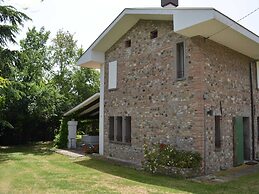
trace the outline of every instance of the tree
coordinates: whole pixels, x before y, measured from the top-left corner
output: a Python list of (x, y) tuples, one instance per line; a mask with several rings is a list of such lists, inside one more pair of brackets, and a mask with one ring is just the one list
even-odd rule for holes
[[(1, 70), (2, 70), (0, 76), (2, 78), (1, 74), (5, 74), (7, 73), (2, 71), (7, 68), (4, 67), (10, 65), (13, 61), (14, 56), (15, 58), (16, 52), (14, 51), (9, 51), (11, 50), (5, 48), (9, 42), (14, 43), (16, 43), (15, 38), (20, 29), (20, 27), (23, 27), (25, 21), (30, 19), (28, 16), (21, 12), (17, 11), (14, 7), (10, 6), (8, 6), (0, 5), (0, 44)], [(0, 4), (1, 2), (1, 0), (0, 0)]]
[[(14, 62), (17, 56), (17, 51), (10, 51), (9, 49), (5, 48), (9, 42), (16, 44), (15, 37), (19, 30), (26, 20), (31, 19), (23, 13), (18, 11), (12, 6), (6, 6), (0, 5), (0, 57), (1, 61), (0, 66), (1, 71), (0, 72), (0, 138), (4, 128), (14, 128), (5, 118), (3, 111), (6, 106), (6, 100), (7, 98), (3, 91), (12, 87), (13, 81), (9, 78), (13, 76), (12, 71)], [(18, 93), (16, 90), (10, 89), (11, 93), (16, 93), (16, 97)]]
[(75, 41), (73, 35), (66, 31), (59, 30), (56, 35), (52, 42), (50, 49), (52, 53), (52, 64), (55, 70), (54, 74), (54, 78), (58, 84), (62, 87), (64, 81), (69, 78), (75, 67), (74, 65), (79, 56), (81, 52), (81, 51), (77, 46), (77, 41)]
[[(60, 30), (57, 34), (55, 38), (53, 39), (51, 47), (50, 47), (52, 55), (53, 71), (53, 82), (57, 85), (61, 95), (64, 97), (63, 103), (59, 110), (60, 110), (60, 118), (63, 113), (67, 111), (95, 93), (99, 91), (99, 72), (91, 69), (81, 69), (77, 66), (75, 64), (78, 59), (82, 54), (82, 49), (78, 48), (75, 40), (72, 34)], [(55, 140), (55, 144), (60, 147), (64, 147), (66, 145), (67, 137), (66, 139), (67, 129), (67, 118), (63, 118), (60, 128), (56, 136)]]
[(24, 22), (25, 21), (30, 19), (28, 16), (21, 12), (17, 11), (14, 7), (10, 6), (8, 6), (0, 5), (0, 23), (1, 21), (0, 28), (0, 46), (7, 46), (8, 41), (9, 42), (16, 43), (15, 38), (21, 26), (23, 26)]
[(78, 59), (83, 53), (82, 49), (77, 46), (77, 41), (74, 40), (74, 36), (67, 31), (59, 30), (55, 37), (52, 41), (52, 45), (50, 46), (52, 63), (52, 69), (53, 81), (57, 86), (59, 88), (60, 92), (64, 97), (66, 99), (61, 108), (62, 113), (68, 110), (82, 101), (99, 91), (99, 72), (89, 69), (81, 69), (77, 66), (75, 64)]
[[(21, 50), (17, 51), (10, 51), (4, 47), (8, 41), (14, 42), (14, 39), (3, 38), (2, 44), (0, 44), (0, 55), (1, 61), (0, 66), (1, 70), (0, 85), (0, 119), (0, 142), (3, 144), (20, 144), (28, 141), (47, 140), (51, 140), (54, 136), (54, 130), (58, 128), (60, 120), (64, 112), (76, 105), (99, 90), (99, 73), (93, 70), (87, 69), (81, 69), (74, 64), (82, 53), (82, 49), (78, 47), (73, 35), (68, 32), (59, 31), (49, 46), (47, 45), (50, 33), (43, 28), (39, 30), (32, 28), (27, 31), (26, 38), (20, 41)], [(22, 25), (21, 21), (17, 20), (17, 25)], [(13, 33), (17, 32), (14, 29)], [(7, 7), (11, 9), (15, 8)]]
[(49, 82), (45, 76), (45, 72), (49, 70), (48, 48), (46, 44), (48, 40), (50, 32), (46, 32), (43, 27), (38, 31), (34, 28), (28, 30), (26, 38), (20, 41), (21, 48), (17, 55), (17, 59), (14, 63), (15, 65), (12, 71), (13, 73), (9, 75), (9, 79), (12, 81), (12, 85), (4, 90), (6, 98), (5, 105), (2, 110), (7, 121), (13, 125), (14, 129), (11, 133), (16, 135), (11, 137), (7, 130), (3, 137), (4, 141), (8, 140), (9, 142), (14, 141), (17, 143), (23, 143), (27, 141), (38, 140), (42, 140), (47, 137), (52, 137), (54, 133), (50, 120), (56, 116), (56, 109), (55, 104), (58, 104), (61, 97), (54, 85)]
[(42, 81), (43, 80), (48, 80), (47, 75), (48, 75), (51, 68), (51, 66), (49, 62), (49, 55), (48, 51), (47, 42), (49, 38), (50, 32), (45, 30), (43, 26), (38, 32), (34, 26), (33, 28), (28, 30), (26, 37), (26, 38), (20, 41), (21, 52), (19, 54), (20, 61), (19, 61), (22, 67), (22, 69), (21, 73), (16, 73), (19, 74), (20, 80), (18, 81), (25, 82), (30, 82), (33, 80), (34, 83), (38, 83)]
[[(24, 21), (31, 19), (28, 16), (21, 12), (17, 11), (14, 7), (10, 6), (6, 6), (0, 5), (0, 50), (1, 66), (0, 66), (2, 71), (0, 71), (0, 87), (6, 86), (7, 80), (2, 77), (3, 72), (4, 68), (3, 68), (5, 63), (11, 61), (9, 60), (13, 58), (13, 52), (7, 49), (4, 49), (8, 42), (16, 43), (15, 38), (16, 35), (19, 30), (20, 27), (23, 26)], [(0, 98), (4, 98), (1, 94)]]

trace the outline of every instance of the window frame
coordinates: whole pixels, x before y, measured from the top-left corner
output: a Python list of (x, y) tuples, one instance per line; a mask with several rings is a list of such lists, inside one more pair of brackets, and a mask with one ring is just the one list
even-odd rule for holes
[(156, 28), (154, 31), (153, 29), (150, 33), (150, 39), (152, 40), (157, 38), (158, 36), (158, 31)]
[(256, 121), (257, 125), (257, 142), (259, 145), (259, 117), (257, 117), (257, 123)]
[(117, 81), (118, 83), (117, 77), (118, 79), (118, 64), (117, 60), (113, 61), (112, 61), (108, 63), (108, 90), (116, 90), (118, 86), (118, 85)]
[[(176, 80), (178, 81), (185, 80), (186, 78), (186, 44), (184, 40), (176, 42), (175, 51), (176, 49), (175, 53), (176, 63)], [(183, 73), (182, 77), (178, 77), (178, 66), (179, 68), (178, 61), (179, 57), (178, 56), (178, 45), (181, 44), (183, 45), (182, 49), (183, 47), (183, 63), (182, 67), (183, 65), (182, 70), (183, 72), (182, 75)]]
[(215, 150), (217, 150), (221, 149), (222, 145), (221, 138), (222, 135), (221, 134), (222, 130), (221, 132), (222, 124), (222, 116), (220, 115), (215, 115), (214, 118), (214, 122), (215, 136), (214, 134), (215, 140), (214, 144), (215, 146)]
[[(131, 116), (109, 116), (109, 129), (108, 138), (110, 143), (122, 144), (131, 145), (131, 137), (132, 129), (131, 120)], [(128, 126), (127, 123), (130, 123)], [(110, 130), (113, 129), (113, 131)], [(130, 131), (130, 135), (129, 133)], [(114, 123), (111, 123), (112, 122)]]
[(114, 122), (115, 118), (114, 116), (110, 116), (109, 119), (109, 132), (108, 137), (110, 141), (114, 141), (114, 131), (115, 125), (114, 127), (115, 120)]
[(132, 43), (131, 39), (129, 39), (125, 41), (125, 48), (131, 48), (132, 44)]
[(256, 64), (256, 87), (258, 91), (259, 89), (259, 61), (257, 61)]

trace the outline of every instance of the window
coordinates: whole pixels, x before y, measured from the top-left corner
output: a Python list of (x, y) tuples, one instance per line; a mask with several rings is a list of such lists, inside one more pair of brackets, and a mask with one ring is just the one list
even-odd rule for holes
[(131, 47), (131, 40), (127, 40), (126, 42), (125, 40), (125, 47), (127, 48)]
[(109, 140), (112, 140), (113, 142), (114, 138), (114, 117), (109, 117)]
[(221, 128), (221, 116), (215, 116), (215, 148), (220, 148), (221, 146), (221, 132), (220, 134)]
[(109, 140), (114, 142), (127, 143), (131, 143), (131, 117), (129, 116), (123, 117), (119, 116), (115, 116), (117, 117), (109, 117)]
[(158, 37), (158, 32), (159, 31), (155, 30), (151, 32), (150, 33), (150, 39), (154, 39)]
[(115, 123), (116, 121), (115, 126), (116, 126), (115, 129), (116, 137), (116, 141), (121, 142), (122, 140), (122, 117), (115, 117)]
[(129, 116), (125, 117), (124, 116), (125, 122), (125, 142), (127, 143), (131, 143), (131, 117)]
[(108, 83), (108, 89), (116, 89), (117, 87), (117, 61), (112, 61), (114, 62), (110, 62), (109, 64), (109, 68)]
[(256, 70), (257, 76), (256, 74), (257, 78), (257, 89), (259, 89), (259, 61), (257, 61), (256, 64)]
[(185, 76), (185, 60), (184, 43), (182, 42), (178, 43), (177, 43), (176, 47), (177, 51), (176, 56), (177, 62), (176, 69), (177, 75), (177, 79), (183, 79)]

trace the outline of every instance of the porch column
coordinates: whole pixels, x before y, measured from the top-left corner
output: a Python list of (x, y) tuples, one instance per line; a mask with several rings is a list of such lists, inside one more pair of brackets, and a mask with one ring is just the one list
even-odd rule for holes
[(78, 121), (70, 120), (72, 121), (68, 121), (68, 145), (67, 145), (69, 149), (73, 149), (76, 148), (76, 137), (77, 127)]
[(100, 99), (99, 116), (99, 154), (102, 155), (104, 154), (104, 64), (101, 64), (100, 71)]

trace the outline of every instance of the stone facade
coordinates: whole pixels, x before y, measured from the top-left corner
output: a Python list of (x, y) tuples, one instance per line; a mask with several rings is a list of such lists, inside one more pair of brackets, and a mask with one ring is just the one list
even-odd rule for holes
[[(203, 172), (207, 173), (233, 166), (233, 133), (232, 120), (233, 116), (238, 115), (250, 117), (249, 63), (251, 59), (225, 47), (201, 37), (187, 38), (174, 33), (171, 21), (151, 21), (141, 20), (131, 29), (105, 53), (104, 118), (104, 155), (125, 160), (140, 164), (143, 159), (143, 144), (158, 143), (172, 144), (178, 149), (198, 151), (203, 156)], [(113, 143), (109, 141), (109, 116), (131, 116), (131, 144)], [(176, 44), (183, 41), (185, 45), (185, 55), (186, 75), (184, 80), (176, 80)], [(222, 109), (222, 146), (220, 150), (215, 150), (214, 125), (214, 117), (207, 114), (210, 109), (216, 113)], [(108, 63), (117, 60), (117, 89), (108, 91)], [(150, 40), (150, 32), (158, 30), (158, 37)], [(126, 48), (124, 43), (131, 39), (131, 47)]]
[[(251, 117), (250, 74), (250, 68), (249, 70), (250, 62), (254, 60), (228, 48), (211, 41), (200, 38), (194, 38), (192, 47), (198, 47), (203, 54), (200, 59), (204, 67), (205, 78), (204, 82), (206, 83), (204, 94), (206, 98), (204, 101), (205, 103), (205, 126), (205, 140), (206, 144), (204, 149), (205, 153), (206, 171), (207, 173), (229, 168), (233, 166), (234, 151), (233, 138), (234, 140), (233, 131), (233, 118), (240, 116), (242, 117), (246, 117), (250, 123), (252, 122)], [(215, 125), (214, 116), (219, 114), (221, 117), (221, 148), (215, 148)], [(249, 129), (250, 138), (249, 143), (250, 150), (249, 154), (252, 159), (251, 123)], [(255, 87), (254, 87), (255, 99), (258, 99), (258, 92)], [(209, 110), (212, 111), (214, 115), (207, 114)], [(255, 70), (253, 67), (253, 76), (255, 79)], [(254, 81), (254, 86), (257, 84)]]

